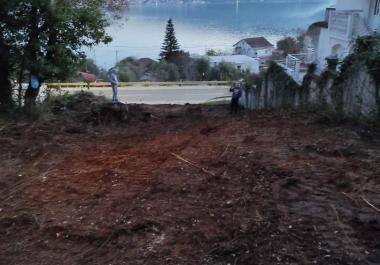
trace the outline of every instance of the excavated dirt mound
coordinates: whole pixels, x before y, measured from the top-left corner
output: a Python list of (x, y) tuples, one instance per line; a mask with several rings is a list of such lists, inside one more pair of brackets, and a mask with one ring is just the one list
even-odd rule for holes
[(43, 106), (47, 111), (52, 113), (51, 119), (66, 123), (88, 124), (97, 126), (98, 125), (117, 125), (137, 120), (146, 121), (150, 119), (150, 114), (143, 111), (140, 107), (136, 105), (114, 104), (109, 100), (104, 97), (94, 95), (94, 94), (82, 91), (82, 92), (70, 95), (58, 96), (49, 101), (45, 102)]
[[(213, 265), (232, 264), (353, 264), (380, 264), (380, 146), (378, 142), (363, 140), (355, 130), (347, 125), (322, 125), (314, 113), (253, 113), (231, 117), (224, 106), (190, 106), (133, 106), (126, 114), (140, 118), (105, 126), (73, 125), (63, 122), (8, 125), (0, 129), (0, 265), (79, 264), (103, 265), (140, 264), (208, 264)], [(88, 113), (87, 105), (84, 110), (76, 105), (64, 107), (63, 113)]]

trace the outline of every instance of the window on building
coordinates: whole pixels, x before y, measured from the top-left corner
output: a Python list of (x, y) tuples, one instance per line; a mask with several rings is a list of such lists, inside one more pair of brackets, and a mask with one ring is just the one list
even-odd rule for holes
[(380, 11), (380, 0), (376, 0), (374, 12), (374, 15), (379, 15)]

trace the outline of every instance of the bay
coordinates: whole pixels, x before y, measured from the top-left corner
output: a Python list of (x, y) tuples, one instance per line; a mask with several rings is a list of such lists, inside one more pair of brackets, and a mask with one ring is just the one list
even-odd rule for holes
[(116, 61), (129, 56), (138, 58), (145, 57), (157, 59), (164, 37), (166, 21), (172, 17), (176, 30), (176, 34), (182, 49), (191, 53), (202, 55), (208, 49), (212, 49), (230, 52), (233, 44), (244, 38), (258, 36), (264, 36), (274, 44), (284, 36), (294, 36), (307, 29), (310, 24), (324, 19), (325, 8), (333, 4), (333, 0), (299, 1), (254, 1), (250, 0), (230, 1), (226, 0), (214, 1), (200, 1), (184, 3), (132, 4), (130, 9), (123, 19), (111, 25), (106, 31), (113, 37), (113, 42), (108, 45), (99, 46), (87, 51), (89, 57), (95, 59), (98, 65), (107, 68), (112, 67)]

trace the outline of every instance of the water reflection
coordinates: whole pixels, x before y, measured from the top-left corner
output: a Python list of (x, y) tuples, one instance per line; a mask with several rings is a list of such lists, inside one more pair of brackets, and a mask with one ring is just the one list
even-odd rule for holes
[(303, 29), (312, 23), (322, 19), (324, 15), (324, 9), (330, 4), (332, 0), (323, 0), (316, 2), (309, 2), (305, 3), (300, 1), (267, 3), (267, 2), (255, 2), (244, 0), (234, 0), (230, 1), (221, 1), (206, 3), (201, 2), (190, 4), (148, 4), (132, 5), (128, 22), (121, 27), (117, 25), (112, 26), (107, 30), (114, 38), (114, 42), (109, 46), (98, 47), (88, 55), (93, 57), (95, 52), (97, 63), (109, 68), (116, 61), (110, 54), (119, 51), (119, 58), (129, 56), (157, 58), (159, 53), (164, 34), (165, 24), (168, 18), (173, 18), (175, 25), (178, 39), (183, 49), (195, 53), (203, 54), (207, 48), (211, 48), (223, 50), (231, 49), (232, 45), (242, 38), (253, 36), (266, 36), (270, 41), (274, 42), (284, 35), (292, 35)]

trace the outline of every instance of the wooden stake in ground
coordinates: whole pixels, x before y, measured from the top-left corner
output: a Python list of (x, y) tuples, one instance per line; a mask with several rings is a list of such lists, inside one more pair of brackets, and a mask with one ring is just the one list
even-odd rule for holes
[(367, 200), (363, 195), (361, 198), (361, 199), (372, 208), (378, 212), (380, 212), (380, 209), (378, 208)]
[(171, 153), (173, 156), (182, 161), (196, 168), (201, 170), (201, 171), (214, 177), (217, 176), (214, 173), (202, 167), (195, 164), (195, 163), (185, 159), (185, 158), (182, 157), (177, 154), (173, 153)]

